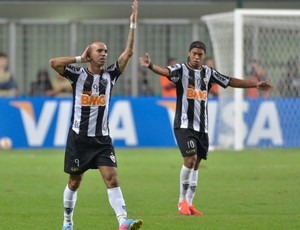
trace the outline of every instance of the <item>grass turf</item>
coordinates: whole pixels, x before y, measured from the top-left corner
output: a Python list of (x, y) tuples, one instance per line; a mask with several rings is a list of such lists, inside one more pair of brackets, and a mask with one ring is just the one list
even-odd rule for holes
[[(179, 186), (179, 173), (182, 163), (181, 155), (177, 149), (116, 149), (119, 168), (119, 177), (128, 212), (130, 218), (141, 218), (145, 221), (142, 229), (181, 230), (192, 230), (197, 229), (214, 230), (223, 229), (238, 230), (257, 229), (261, 230), (280, 229), (291, 230), (300, 228), (300, 163), (300, 149), (260, 149), (246, 150), (241, 152), (221, 151), (210, 152), (208, 161), (203, 161), (200, 167), (198, 189), (194, 201), (195, 207), (204, 212), (204, 216), (179, 216), (177, 209)], [(0, 229), (45, 230), (61, 229), (63, 219), (62, 196), (68, 177), (63, 171), (63, 150), (59, 149), (44, 150), (17, 150), (0, 152)], [(117, 222), (114, 213), (109, 204), (105, 187), (98, 171), (91, 170), (86, 173), (78, 194), (78, 198), (74, 214), (75, 229), (86, 230), (109, 230), (118, 229)]]

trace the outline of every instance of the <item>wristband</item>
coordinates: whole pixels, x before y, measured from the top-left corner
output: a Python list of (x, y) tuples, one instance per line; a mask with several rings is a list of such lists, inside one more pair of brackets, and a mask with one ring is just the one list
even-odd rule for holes
[(77, 56), (75, 57), (76, 63), (81, 63), (81, 56)]
[(153, 68), (153, 63), (151, 61), (148, 66), (148, 67), (151, 71)]
[(130, 29), (136, 29), (137, 25), (136, 23), (132, 22), (130, 22)]

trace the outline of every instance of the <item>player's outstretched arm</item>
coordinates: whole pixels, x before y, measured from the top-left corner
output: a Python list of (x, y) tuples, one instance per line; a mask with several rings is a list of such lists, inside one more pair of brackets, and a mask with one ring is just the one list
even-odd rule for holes
[(236, 88), (257, 88), (258, 90), (269, 91), (273, 89), (273, 87), (268, 81), (264, 81), (256, 82), (248, 80), (244, 80), (235, 78), (231, 78), (229, 84), (229, 86)]
[(169, 76), (170, 74), (170, 70), (168, 68), (157, 65), (152, 63), (150, 57), (149, 53), (146, 53), (144, 57), (140, 57), (139, 59), (140, 63), (141, 66), (145, 68), (149, 68), (151, 70), (155, 73), (164, 76)]
[(50, 59), (49, 62), (50, 66), (58, 73), (61, 75), (64, 73), (65, 67), (66, 65), (74, 63), (82, 63), (89, 62), (88, 53), (90, 49), (90, 46), (88, 46), (82, 54), (81, 56), (71, 57), (59, 57)]
[(137, 0), (133, 0), (132, 5), (132, 13), (130, 17), (130, 27), (127, 42), (126, 47), (124, 51), (120, 56), (118, 59), (118, 61), (119, 69), (123, 72), (127, 65), (130, 59), (133, 54), (133, 50), (135, 33), (137, 25), (138, 6), (138, 2)]

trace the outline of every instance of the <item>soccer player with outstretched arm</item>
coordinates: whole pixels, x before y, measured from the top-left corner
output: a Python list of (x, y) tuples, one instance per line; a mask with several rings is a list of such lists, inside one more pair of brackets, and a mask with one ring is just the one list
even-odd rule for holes
[(198, 171), (200, 163), (202, 159), (206, 160), (209, 146), (208, 135), (208, 111), (207, 107), (208, 99), (208, 92), (215, 83), (224, 88), (228, 87), (243, 88), (256, 88), (260, 90), (268, 91), (272, 89), (272, 85), (266, 81), (256, 82), (248, 81), (226, 76), (220, 73), (214, 69), (203, 64), (206, 57), (206, 47), (204, 43), (200, 41), (195, 41), (190, 44), (188, 55), (188, 59), (186, 63), (178, 63), (172, 66), (164, 67), (152, 63), (150, 56), (147, 52), (144, 57), (140, 57), (140, 62), (141, 66), (149, 69), (159, 75), (165, 76), (176, 85), (176, 92), (177, 98), (174, 122), (174, 133), (183, 158), (183, 164), (180, 173), (180, 192), (178, 206), (179, 214), (186, 215), (200, 215), (203, 213), (198, 211), (193, 204), (193, 199), (196, 191), (198, 180)]
[[(63, 230), (73, 230), (73, 212), (77, 198), (77, 194), (85, 172), (90, 169), (99, 169), (101, 175), (107, 187), (107, 191), (109, 202), (115, 213), (119, 224), (119, 230), (139, 230), (143, 222), (141, 219), (128, 219), (125, 203), (119, 183), (117, 169), (117, 161), (108, 126), (108, 114), (112, 90), (119, 77), (125, 69), (133, 53), (134, 36), (137, 23), (138, 5), (137, 0), (132, 0), (132, 13), (130, 17), (130, 26), (127, 43), (125, 49), (116, 62), (108, 67), (104, 67), (107, 61), (108, 49), (105, 43), (96, 41), (90, 44), (80, 56), (74, 57), (59, 57), (51, 59), (49, 62), (51, 66), (56, 72), (70, 81), (73, 89), (73, 105), (70, 129), (69, 131), (65, 153), (64, 171), (69, 175), (69, 180), (64, 192), (64, 217)], [(87, 68), (78, 67), (72, 63), (87, 63)], [(97, 228), (101, 229), (101, 225)]]

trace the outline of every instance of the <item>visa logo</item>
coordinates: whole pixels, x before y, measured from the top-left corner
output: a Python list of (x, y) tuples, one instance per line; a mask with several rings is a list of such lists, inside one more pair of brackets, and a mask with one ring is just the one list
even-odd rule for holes
[[(44, 147), (46, 142), (52, 142), (53, 147), (61, 147), (65, 146), (69, 130), (72, 111), (72, 100), (44, 100), (42, 106), (31, 101), (11, 101), (10, 104), (19, 110), (26, 137), (28, 143), (28, 147)], [(117, 100), (111, 108), (110, 119), (110, 126), (111, 136), (113, 140), (123, 140), (127, 146), (138, 146), (138, 140), (133, 113), (131, 106), (130, 101), (126, 100)], [(82, 100), (87, 104), (103, 105), (107, 103), (103, 94), (96, 98), (89, 97)]]

